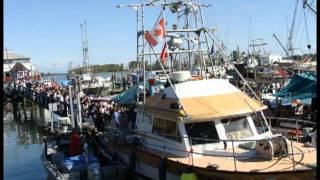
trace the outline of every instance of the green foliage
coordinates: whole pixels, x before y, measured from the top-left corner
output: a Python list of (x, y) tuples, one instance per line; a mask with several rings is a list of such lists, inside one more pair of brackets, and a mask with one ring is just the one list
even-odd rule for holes
[(129, 69), (136, 69), (138, 67), (140, 63), (139, 63), (136, 61), (130, 61), (128, 65)]
[[(122, 64), (106, 64), (102, 65), (93, 65), (89, 66), (89, 70), (90, 68), (91, 72), (98, 73), (109, 72), (113, 72), (124, 71), (125, 69), (124, 70), (124, 65)], [(74, 72), (78, 74), (85, 72), (85, 67), (81, 67), (79, 68), (73, 69)]]
[(232, 50), (232, 56), (234, 61), (238, 60), (239, 58), (239, 51), (234, 50), (233, 52)]

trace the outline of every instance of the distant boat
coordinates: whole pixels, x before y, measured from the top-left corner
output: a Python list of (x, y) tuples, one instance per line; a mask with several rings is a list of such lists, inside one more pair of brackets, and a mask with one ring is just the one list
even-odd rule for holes
[(81, 84), (83, 92), (88, 95), (103, 96), (108, 96), (112, 85), (111, 78), (96, 77), (91, 78), (91, 74), (82, 74), (81, 77)]

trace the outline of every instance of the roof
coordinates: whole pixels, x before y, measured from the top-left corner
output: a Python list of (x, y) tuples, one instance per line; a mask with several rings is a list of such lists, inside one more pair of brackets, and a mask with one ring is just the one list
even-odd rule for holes
[(12, 70), (19, 69), (22, 65), (22, 68), (24, 68), (28, 70), (33, 70), (34, 72), (37, 68), (33, 65), (30, 63), (16, 63), (12, 66), (14, 67), (11, 67), (10, 72)]
[(5, 72), (9, 72), (14, 65), (15, 64), (3, 64), (3, 71)]
[[(179, 117), (189, 117), (191, 121), (197, 120), (218, 119), (223, 117), (239, 115), (263, 110), (267, 108), (266, 106), (251, 98), (231, 84), (227, 80), (215, 79), (208, 80), (190, 81), (174, 85), (177, 93), (177, 96), (174, 95), (171, 87), (167, 87), (164, 91), (167, 95), (165, 99), (158, 95), (152, 96), (147, 98), (144, 108), (149, 112), (155, 113), (155, 110), (159, 112), (156, 114), (171, 114), (171, 119), (179, 119)], [(181, 103), (183, 109), (173, 109), (169, 107), (173, 103)]]
[(8, 51), (4, 50), (3, 54), (3, 58), (4, 60), (8, 60), (23, 59), (30, 59), (30, 58), (16, 53), (12, 51)]

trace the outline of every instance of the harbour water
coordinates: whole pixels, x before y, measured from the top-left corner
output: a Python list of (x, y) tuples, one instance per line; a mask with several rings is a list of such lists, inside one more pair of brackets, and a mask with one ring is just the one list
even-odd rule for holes
[(13, 118), (13, 112), (9, 111), (4, 113), (3, 125), (4, 145), (4, 179), (9, 180), (14, 180), (47, 179), (47, 175), (43, 167), (40, 159), (40, 155), (42, 147), (42, 143), (41, 145), (43, 135), (36, 125), (34, 121), (21, 121)]
[[(44, 135), (42, 131), (37, 127), (37, 123), (41, 121), (41, 117), (35, 117), (35, 120), (30, 120), (25, 121), (21, 118), (23, 120), (14, 119), (11, 104), (7, 104), (4, 108), (3, 130), (4, 136), (4, 179), (9, 180), (31, 180), (29, 179), (37, 180), (50, 179), (42, 165), (40, 157), (41, 152), (42, 148), (42, 139)], [(54, 80), (59, 83), (64, 80), (66, 80), (66, 75), (55, 75)], [(108, 77), (113, 73), (101, 73), (96, 76)], [(45, 80), (50, 80), (53, 76), (46, 76), (42, 78)], [(115, 73), (118, 78), (122, 76), (122, 75), (126, 73)], [(30, 114), (32, 109), (27, 109), (27, 113)]]

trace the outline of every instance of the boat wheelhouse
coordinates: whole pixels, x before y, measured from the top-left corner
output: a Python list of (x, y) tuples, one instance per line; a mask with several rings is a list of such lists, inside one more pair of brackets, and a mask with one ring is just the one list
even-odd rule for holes
[[(179, 149), (185, 151), (190, 151), (191, 145), (196, 150), (203, 153), (217, 149), (220, 150), (224, 148), (223, 140), (239, 140), (264, 138), (272, 135), (269, 129), (261, 111), (267, 107), (250, 98), (227, 81), (222, 79), (211, 79), (209, 80), (189, 81), (172, 85), (175, 87), (167, 87), (159, 94), (147, 98), (146, 104), (137, 109), (137, 133), (153, 143), (159, 144), (161, 148), (163, 141), (166, 141), (171, 148), (180, 147)], [(187, 153), (171, 152), (176, 155), (185, 156)], [(231, 142), (228, 142), (229, 148)], [(176, 90), (177, 97), (174, 92)], [(207, 142), (203, 141), (207, 138)]]

